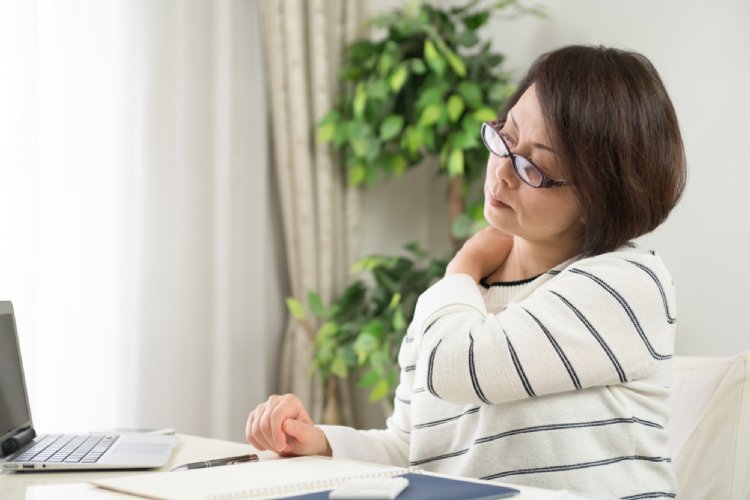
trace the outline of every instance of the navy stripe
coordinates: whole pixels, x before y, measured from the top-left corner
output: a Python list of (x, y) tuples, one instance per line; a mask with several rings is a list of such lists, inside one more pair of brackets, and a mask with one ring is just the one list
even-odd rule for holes
[(414, 341), (414, 339), (415, 338), (406, 336), (403, 340), (403, 343), (410, 343)]
[(446, 418), (439, 420), (413, 425), (411, 429), (420, 429), (430, 427), (457, 420), (466, 415), (477, 413), (479, 411), (479, 407), (475, 407), (470, 409), (465, 412), (455, 416)]
[(531, 398), (536, 396), (527, 377), (519, 360), (515, 350), (512, 345), (505, 331), (502, 331), (505, 335), (508, 346), (511, 356), (513, 362), (517, 373), (527, 393)]
[(396, 400), (404, 404), (409, 405), (411, 404), (411, 401), (406, 399), (401, 398), (397, 396), (396, 395)]
[(522, 428), (504, 432), (494, 435), (476, 439), (473, 443), (476, 445), (515, 435), (529, 433), (557, 430), (575, 429), (580, 428), (597, 427), (620, 424), (639, 424), (660, 429), (664, 429), (661, 425), (656, 423), (634, 417), (628, 418), (616, 418), (605, 420), (601, 420), (581, 422), (552, 424)]
[(622, 497), (620, 498), (623, 500), (635, 500), (649, 498), (658, 498), (663, 497), (672, 498), (676, 498), (676, 493), (658, 492), (646, 492), (644, 493)]
[(423, 335), (427, 334), (427, 333), (437, 321), (440, 318), (437, 318), (427, 325), (423, 332)]
[(624, 383), (627, 382), (626, 376), (619, 362), (607, 344), (593, 326), (581, 312), (566, 299), (557, 292), (550, 291), (555, 295), (562, 300), (564, 304), (570, 308), (573, 312), (586, 327), (598, 342), (609, 358), (617, 372), (620, 382)]
[(416, 365), (409, 365), (411, 366), (407, 366), (402, 369), (404, 372), (408, 372), (413, 371), (416, 369)]
[(470, 340), (469, 351), (469, 368), (470, 376), (474, 390), (477, 395), (482, 402), (486, 404), (491, 404), (485, 396), (479, 384), (474, 361), (474, 351), (473, 349), (474, 341), (473, 337), (470, 332), (469, 336)]
[(428, 370), (427, 379), (427, 389), (435, 398), (440, 398), (434, 389), (433, 382), (434, 361), (436, 354), (436, 352), (443, 339), (440, 339), (431, 352), (429, 358)]
[(627, 261), (629, 262), (637, 267), (642, 270), (650, 276), (656, 285), (659, 291), (662, 298), (664, 308), (668, 324), (672, 324), (676, 322), (677, 318), (671, 316), (665, 292), (663, 287), (660, 281), (656, 275), (653, 270), (637, 262), (631, 261)]
[(633, 325), (653, 358), (659, 360), (664, 360), (671, 359), (673, 355), (665, 355), (657, 353), (646, 336), (636, 316), (628, 304), (621, 295), (605, 282), (599, 278), (585, 271), (578, 269), (571, 269), (570, 272), (585, 276), (598, 284), (614, 297), (621, 305), (630, 319)]
[(425, 391), (425, 388), (421, 387), (422, 388), (417, 388), (412, 391), (412, 395), (420, 393)]
[(564, 465), (513, 470), (501, 472), (478, 478), (484, 480), (492, 480), (504, 477), (519, 475), (524, 475), (540, 473), (567, 471), (602, 466), (609, 465), (625, 461), (636, 460), (640, 460), (654, 462), (671, 462), (671, 459), (663, 457), (631, 456), (623, 456), (602, 460), (572, 464), (568, 464)]
[(531, 312), (524, 308), (525, 311), (530, 315), (543, 331), (557, 353), (565, 367), (574, 385), (575, 389), (580, 390), (581, 386), (580, 382), (572, 366), (572, 365), (559, 345), (548, 330)]
[(432, 457), (420, 460), (414, 461), (410, 461), (410, 466), (416, 466), (424, 464), (430, 462), (463, 455), (469, 451), (469, 449), (465, 449), (459, 451), (447, 454)]

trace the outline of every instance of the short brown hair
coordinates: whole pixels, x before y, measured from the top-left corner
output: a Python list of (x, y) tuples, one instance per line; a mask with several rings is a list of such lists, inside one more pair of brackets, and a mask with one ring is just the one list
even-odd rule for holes
[(586, 220), (582, 235), (582, 252), (585, 257), (613, 250), (630, 240), (653, 230), (663, 222), (681, 197), (686, 181), (686, 166), (683, 144), (675, 111), (660, 77), (650, 61), (640, 54), (606, 47), (568, 46), (544, 54), (537, 59), (501, 112), (500, 119), (504, 121), (509, 111), (533, 83), (554, 146), (561, 159), (564, 178), (572, 184)]

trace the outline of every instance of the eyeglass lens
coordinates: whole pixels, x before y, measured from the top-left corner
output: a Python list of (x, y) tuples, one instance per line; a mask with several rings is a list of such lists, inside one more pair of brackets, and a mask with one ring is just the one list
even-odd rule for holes
[(525, 157), (517, 155), (511, 153), (507, 144), (500, 134), (494, 127), (489, 124), (484, 124), (482, 132), (484, 142), (492, 153), (502, 158), (510, 156), (514, 170), (521, 179), (528, 184), (534, 187), (540, 187), (543, 183), (543, 177), (540, 171), (528, 160)]

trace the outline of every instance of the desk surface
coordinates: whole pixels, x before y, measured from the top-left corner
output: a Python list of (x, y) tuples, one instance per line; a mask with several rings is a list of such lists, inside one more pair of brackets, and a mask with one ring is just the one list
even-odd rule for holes
[[(97, 488), (86, 483), (94, 479), (149, 473), (149, 471), (137, 470), (122, 471), (72, 472), (17, 473), (13, 472), (0, 472), (0, 497), (4, 500), (53, 500), (64, 499), (97, 500), (121, 500), (138, 498)], [(251, 445), (186, 435), (180, 435), (180, 441), (167, 466), (152, 471), (167, 471), (176, 465), (210, 459), (256, 452)], [(520, 488), (513, 485), (508, 485), (521, 490), (521, 495), (512, 498), (522, 500), (551, 500), (560, 498), (559, 493), (535, 488)], [(261, 459), (276, 459), (275, 453), (260, 452)]]

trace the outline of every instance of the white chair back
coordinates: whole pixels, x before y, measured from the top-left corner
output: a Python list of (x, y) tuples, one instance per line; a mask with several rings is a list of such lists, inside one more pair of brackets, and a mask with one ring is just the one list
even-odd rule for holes
[(672, 416), (667, 426), (670, 449), (678, 480), (678, 498), (686, 500), (746, 500), (750, 499), (750, 351), (735, 356), (716, 358), (674, 357), (672, 391), (668, 403)]

